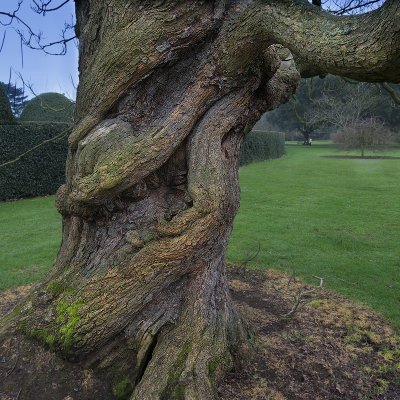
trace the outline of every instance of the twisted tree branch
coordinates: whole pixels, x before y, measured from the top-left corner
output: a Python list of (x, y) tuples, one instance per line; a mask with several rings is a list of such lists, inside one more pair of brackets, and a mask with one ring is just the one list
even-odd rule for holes
[(386, 81), (394, 83), (400, 82), (400, 2), (393, 0), (387, 0), (381, 8), (366, 14), (351, 16), (335, 16), (314, 6), (303, 0), (259, 1), (253, 6), (257, 9), (249, 11), (255, 16), (252, 21), (256, 30), (259, 26), (258, 35), (263, 35), (264, 39), (279, 43), (290, 49), (303, 76), (320, 75), (330, 73), (362, 81), (381, 82)]

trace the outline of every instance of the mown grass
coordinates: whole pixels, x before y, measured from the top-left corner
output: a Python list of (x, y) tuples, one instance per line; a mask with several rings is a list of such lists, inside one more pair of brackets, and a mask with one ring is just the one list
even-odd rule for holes
[[(240, 262), (260, 248), (259, 256), (250, 263), (252, 267), (273, 268), (295, 273), (310, 282), (319, 283), (311, 276), (315, 275), (324, 277), (326, 286), (346, 295), (350, 298), (367, 303), (380, 312), (400, 330), (400, 160), (329, 159), (320, 156), (341, 154), (328, 144), (315, 142), (311, 147), (293, 144), (287, 145), (287, 155), (280, 159), (243, 166), (240, 173), (242, 196), (241, 208), (235, 221), (234, 228), (228, 251), (228, 261)], [(61, 234), (61, 221), (54, 207), (54, 197), (0, 203), (0, 290), (30, 282), (40, 278), (53, 262), (59, 245)], [(391, 150), (387, 155), (400, 157), (400, 150)]]
[(61, 237), (61, 220), (54, 206), (54, 196), (0, 203), (0, 290), (32, 282), (42, 277), (51, 265), (57, 252)]
[[(380, 312), (400, 329), (400, 160), (329, 159), (320, 156), (341, 154), (329, 145), (304, 146), (293, 144), (287, 147), (287, 155), (281, 159), (253, 164), (243, 167), (240, 174), (241, 186), (241, 207), (236, 219), (228, 251), (228, 259), (235, 262), (242, 261), (260, 249), (257, 259), (251, 262), (252, 266), (291, 271), (311, 282), (318, 283), (312, 275), (324, 277), (326, 286), (346, 295), (353, 299), (367, 303)], [(400, 156), (400, 150), (393, 149), (384, 155)]]

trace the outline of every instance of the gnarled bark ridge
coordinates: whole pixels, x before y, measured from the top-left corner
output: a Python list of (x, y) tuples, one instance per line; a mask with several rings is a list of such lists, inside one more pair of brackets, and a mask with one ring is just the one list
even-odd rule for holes
[[(289, 51), (277, 44), (279, 37), (261, 17), (271, 14), (277, 2), (227, 1), (103, 1), (76, 0), (80, 43), (80, 81), (76, 111), (76, 125), (70, 139), (66, 184), (57, 193), (57, 206), (63, 217), (63, 241), (53, 270), (31, 293), (27, 301), (5, 320), (1, 333), (4, 338), (15, 328), (53, 350), (62, 358), (97, 370), (119, 368), (127, 375), (132, 399), (215, 399), (215, 383), (246, 348), (245, 330), (230, 300), (224, 268), (224, 256), (234, 217), (239, 204), (238, 155), (246, 127), (256, 122), (260, 115), (286, 101), (295, 90), (300, 76)], [(282, 1), (282, 13), (290, 2)]]

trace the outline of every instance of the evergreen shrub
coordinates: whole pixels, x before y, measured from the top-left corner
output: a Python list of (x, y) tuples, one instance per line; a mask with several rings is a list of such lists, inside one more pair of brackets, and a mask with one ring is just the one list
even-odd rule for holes
[(74, 103), (62, 94), (56, 93), (43, 93), (34, 98), (27, 103), (20, 117), (20, 121), (25, 122), (61, 122), (72, 123), (73, 119)]
[(243, 144), (240, 159), (240, 164), (243, 165), (254, 162), (277, 158), (281, 157), (285, 152), (285, 134), (281, 132), (273, 132), (253, 131), (248, 134), (244, 143)]
[[(9, 165), (0, 168), (0, 201), (21, 198), (26, 198), (54, 194), (65, 179), (65, 165), (67, 154), (67, 139), (71, 125), (64, 123), (21, 123), (17, 125), (0, 125), (0, 164), (12, 160), (46, 140), (51, 139), (65, 132), (62, 138), (48, 142)], [(241, 165), (281, 157), (284, 153), (284, 134), (279, 132), (269, 132), (253, 131), (247, 137), (243, 145), (240, 160)]]
[(15, 123), (15, 119), (12, 112), (8, 97), (7, 96), (2, 86), (0, 86), (0, 125), (6, 125), (13, 124)]
[(14, 159), (43, 142), (61, 134), (62, 138), (48, 142), (22, 157), (17, 161), (0, 168), (0, 201), (6, 200), (54, 194), (58, 188), (65, 180), (65, 165), (67, 154), (67, 138), (70, 132), (70, 125), (63, 123), (35, 123), (23, 124), (14, 125), (0, 125), (0, 164)]

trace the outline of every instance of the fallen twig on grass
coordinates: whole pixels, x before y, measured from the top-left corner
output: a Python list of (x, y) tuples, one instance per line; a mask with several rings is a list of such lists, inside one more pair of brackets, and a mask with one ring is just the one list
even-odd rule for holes
[(311, 301), (310, 296), (313, 293), (323, 288), (325, 278), (313, 275), (313, 278), (318, 279), (320, 282), (318, 286), (310, 289), (305, 286), (301, 287), (297, 290), (296, 294), (293, 295), (290, 286), (292, 282), (295, 282), (295, 273), (293, 272), (290, 276), (287, 284), (279, 288), (273, 285), (272, 284), (273, 289), (282, 295), (282, 294), (286, 297), (291, 297), (293, 304), (289, 312), (281, 316), (284, 318), (292, 318), (302, 304), (305, 304)]
[(258, 256), (260, 252), (261, 248), (260, 242), (258, 241), (257, 243), (258, 247), (255, 253), (253, 254), (252, 255), (250, 251), (245, 258), (239, 266), (240, 271), (243, 273), (247, 271), (247, 266), (249, 262), (255, 260)]

